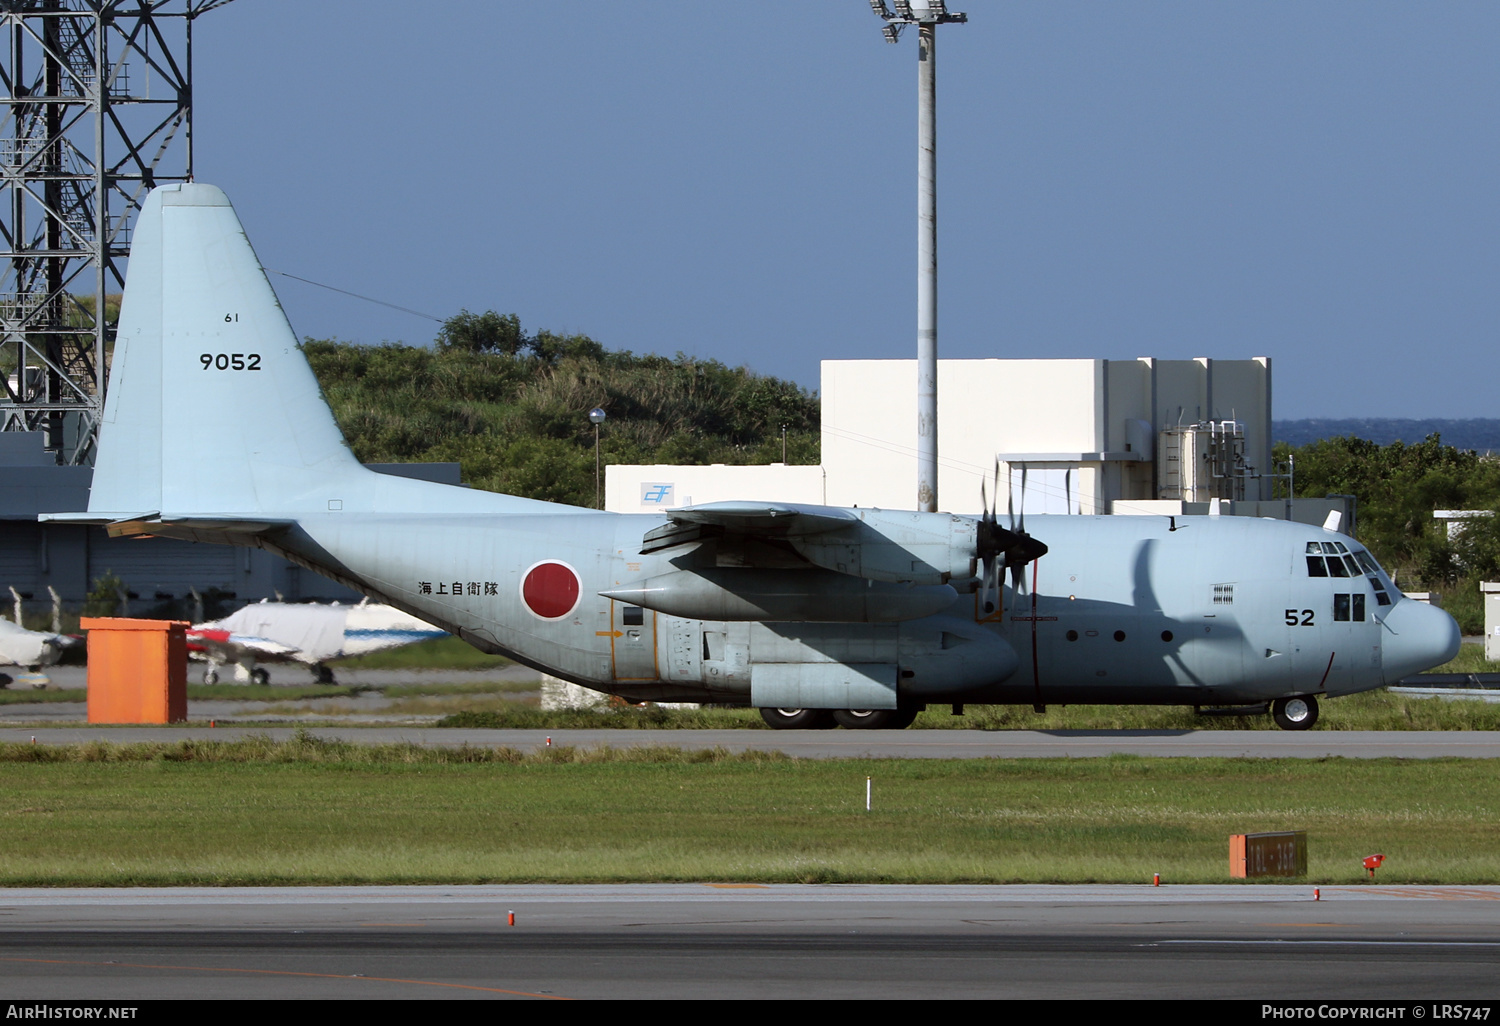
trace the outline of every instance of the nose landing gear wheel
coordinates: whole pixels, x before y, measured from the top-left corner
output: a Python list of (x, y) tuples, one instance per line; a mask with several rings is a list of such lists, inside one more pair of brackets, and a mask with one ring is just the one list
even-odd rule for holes
[(1272, 717), (1279, 728), (1286, 730), (1305, 730), (1310, 728), (1317, 722), (1319, 711), (1317, 699), (1311, 696), (1278, 699), (1272, 703)]
[(847, 729), (904, 729), (913, 723), (917, 714), (917, 710), (835, 710), (832, 715), (836, 722)]
[(835, 725), (832, 711), (820, 709), (794, 709), (760, 708), (759, 712), (765, 722), (774, 729), (831, 729)]

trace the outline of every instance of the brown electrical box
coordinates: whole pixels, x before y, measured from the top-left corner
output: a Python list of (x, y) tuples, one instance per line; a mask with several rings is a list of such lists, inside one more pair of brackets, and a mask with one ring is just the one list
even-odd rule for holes
[(89, 723), (158, 723), (181, 722), (187, 719), (185, 622), (118, 618), (83, 618), (79, 625), (88, 632), (87, 706)]
[(1229, 845), (1230, 874), (1232, 878), (1275, 877), (1293, 877), (1307, 875), (1307, 837), (1304, 831), (1281, 832), (1231, 835)]

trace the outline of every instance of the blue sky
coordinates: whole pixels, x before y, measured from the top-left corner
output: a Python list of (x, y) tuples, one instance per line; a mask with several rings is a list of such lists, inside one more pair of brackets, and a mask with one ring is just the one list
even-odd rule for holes
[[(447, 0), (429, 5), (371, 0), (240, 0), (200, 19), (194, 31), (197, 178), (226, 188), (267, 266), (443, 317), (463, 308), (517, 313), (527, 328), (586, 333), (612, 348), (706, 356), (817, 387), (819, 359), (915, 355), (916, 41), (887, 46), (866, 0), (759, 0), (753, 3)], [(1480, 3), (969, 1), (969, 24), (939, 30), (940, 354), (945, 357), (1273, 357), (1276, 417), (1494, 417), (1500, 294), (1500, 95), (1495, 67), (1500, 5)], [(366, 341), (428, 342), (437, 324), (282, 278), (272, 278), (299, 334)]]

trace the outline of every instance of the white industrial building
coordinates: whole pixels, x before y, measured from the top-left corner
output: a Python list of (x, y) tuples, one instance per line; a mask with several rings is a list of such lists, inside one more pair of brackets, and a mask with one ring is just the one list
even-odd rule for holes
[[(1024, 508), (1028, 513), (1203, 514), (1270, 516), (1321, 524), (1339, 500), (1273, 500), (1276, 469), (1271, 459), (1271, 361), (1267, 358), (1240, 360), (1118, 359), (939, 360), (938, 506), (962, 513), (979, 511), (982, 485), (992, 495), (999, 460), (998, 508)], [(917, 365), (915, 360), (857, 360), (822, 362), (822, 466), (609, 466), (606, 475), (606, 509), (621, 512), (640, 512), (733, 499), (906, 509), (916, 508)]]

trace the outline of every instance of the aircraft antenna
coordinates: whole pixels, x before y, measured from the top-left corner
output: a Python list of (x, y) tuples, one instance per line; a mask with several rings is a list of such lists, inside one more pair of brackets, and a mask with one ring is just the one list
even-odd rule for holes
[(917, 510), (925, 512), (938, 511), (937, 370), (936, 123), (936, 29), (939, 24), (966, 23), (967, 15), (946, 10), (945, 0), (894, 0), (894, 13), (883, 0), (870, 0), (873, 12), (884, 21), (883, 33), (888, 43), (896, 43), (905, 26), (918, 26), (919, 118), (917, 337), (918, 341), (918, 455)]
[(44, 449), (63, 465), (91, 465), (104, 403), (107, 350), (114, 334), (107, 297), (122, 290), (133, 218), (151, 187), (192, 179), (192, 21), (231, 0), (31, 0), (0, 5), (5, 110), (0, 135), (0, 259), (0, 430), (42, 432)]

